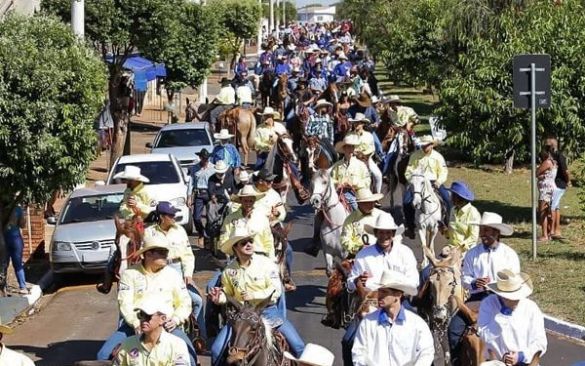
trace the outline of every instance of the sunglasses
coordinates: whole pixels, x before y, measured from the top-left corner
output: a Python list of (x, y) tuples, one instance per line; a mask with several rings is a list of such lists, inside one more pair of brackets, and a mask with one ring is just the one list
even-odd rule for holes
[(164, 256), (168, 255), (168, 251), (167, 249), (155, 248), (157, 249), (152, 249), (147, 252), (149, 252), (153, 254)]
[(238, 242), (238, 244), (236, 245), (243, 247), (249, 244), (253, 244), (253, 240), (251, 239), (246, 239), (248, 240)]
[(152, 318), (155, 315), (153, 314), (151, 315), (146, 313), (143, 311), (139, 311), (137, 314), (137, 319), (138, 317), (139, 321), (144, 321), (149, 322)]

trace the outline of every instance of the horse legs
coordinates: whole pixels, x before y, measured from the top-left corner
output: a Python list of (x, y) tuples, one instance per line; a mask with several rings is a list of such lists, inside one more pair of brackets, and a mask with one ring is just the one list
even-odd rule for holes
[(429, 262), (427, 258), (424, 254), (424, 252), (423, 248), (428, 245), (427, 244), (428, 240), (427, 241), (428, 234), (427, 229), (425, 226), (421, 226), (417, 228), (418, 236), (420, 242), (420, 246), (422, 253), (422, 260), (419, 264), (420, 270), (424, 269), (429, 263)]
[(239, 133), (238, 139), (240, 143), (244, 157), (244, 165), (247, 166), (248, 164), (249, 149), (246, 137), (241, 133)]
[(431, 229), (430, 234), (430, 239), (428, 243), (428, 247), (433, 256), (434, 257), (435, 257), (435, 253), (434, 242), (438, 234), (438, 226), (436, 225)]
[(329, 277), (332, 275), (333, 267), (333, 256), (331, 252), (330, 247), (326, 242), (326, 237), (325, 239), (321, 233), (321, 241), (325, 262), (325, 268), (327, 277)]

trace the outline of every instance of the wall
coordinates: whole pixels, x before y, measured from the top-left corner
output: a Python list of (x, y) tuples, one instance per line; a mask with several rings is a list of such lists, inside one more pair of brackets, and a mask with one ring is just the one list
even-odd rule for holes
[[(41, 255), (44, 255), (45, 227), (44, 208), (31, 205), (28, 209), (24, 208), (26, 224), (25, 228), (21, 231), (23, 236), (24, 246), (24, 251), (23, 258), (24, 262), (28, 261), (33, 253), (38, 250)], [(26, 212), (30, 213), (30, 228), (29, 225), (29, 219)], [(29, 238), (29, 228), (30, 230), (30, 241)]]
[(22, 14), (27, 15), (32, 15), (40, 9), (40, 0), (0, 0), (0, 17), (1, 17), (10, 11), (15, 11)]

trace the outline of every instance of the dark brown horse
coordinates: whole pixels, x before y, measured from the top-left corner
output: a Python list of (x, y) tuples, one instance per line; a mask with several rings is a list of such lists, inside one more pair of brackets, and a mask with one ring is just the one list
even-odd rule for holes
[(289, 98), (288, 89), (288, 76), (285, 72), (278, 77), (278, 81), (276, 87), (276, 91), (273, 96), (273, 104), (276, 109), (280, 112), (281, 116), (284, 116), (285, 112), (285, 104)]
[(273, 91), (273, 87), (274, 81), (276, 77), (275, 73), (272, 71), (265, 71), (260, 79), (259, 86), (259, 91), (261, 96), (261, 100), (262, 108), (264, 108), (270, 104), (268, 103), (274, 99)]

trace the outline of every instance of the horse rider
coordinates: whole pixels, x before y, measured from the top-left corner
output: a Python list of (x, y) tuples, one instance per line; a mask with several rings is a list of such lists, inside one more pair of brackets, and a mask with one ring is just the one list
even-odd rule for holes
[(364, 114), (357, 112), (354, 118), (349, 118), (349, 120), (352, 124), (353, 132), (359, 139), (359, 143), (355, 150), (357, 158), (367, 164), (373, 181), (373, 191), (376, 193), (380, 193), (382, 189), (382, 174), (379, 168), (372, 158), (376, 151), (376, 148), (373, 134), (370, 132), (365, 130), (364, 126), (371, 123), (371, 122)]
[(352, 350), (353, 365), (357, 366), (380, 365), (392, 366), (409, 365), (429, 366), (433, 363), (435, 352), (433, 337), (427, 324), (422, 318), (404, 306), (405, 295), (415, 295), (417, 290), (408, 277), (401, 273), (390, 270), (384, 270), (380, 279), (376, 284), (379, 309), (366, 315), (359, 325)]
[(155, 211), (158, 217), (158, 223), (148, 227), (145, 231), (145, 235), (153, 236), (158, 235), (165, 236), (168, 242), (168, 266), (176, 270), (184, 280), (193, 306), (192, 313), (202, 331), (204, 328), (203, 300), (193, 279), (195, 264), (195, 257), (185, 229), (175, 222), (175, 214), (181, 210), (175, 208), (170, 202), (162, 201), (157, 204)]
[(323, 99), (319, 99), (314, 107), (314, 113), (310, 116), (304, 132), (307, 137), (315, 136), (322, 140), (327, 140), (331, 144), (333, 144), (334, 138), (334, 127), (330, 115), (330, 110), (333, 105), (329, 102)]
[(236, 96), (237, 104), (243, 108), (248, 109), (252, 108), (254, 101), (254, 86), (251, 81), (247, 79), (247, 71), (242, 71), (241, 76), (236, 79)]
[[(341, 236), (341, 245), (352, 259), (363, 246), (374, 243), (376, 239), (374, 235), (365, 234), (364, 227), (367, 224), (373, 224), (377, 218), (383, 211), (375, 207), (376, 203), (383, 198), (383, 194), (373, 194), (369, 188), (361, 188), (356, 193), (356, 200), (358, 209), (352, 212), (344, 221)], [(364, 234), (368, 237), (367, 243), (364, 243)]]
[(217, 125), (217, 120), (219, 115), (223, 112), (229, 109), (236, 104), (236, 93), (231, 81), (228, 78), (224, 77), (220, 80), (221, 88), (218, 94), (212, 102), (214, 108), (210, 112), (210, 121), (211, 125), (215, 127), (217, 132), (221, 127)]
[(245, 185), (249, 184), (250, 179), (251, 177), (249, 173), (245, 170), (241, 170), (239, 174), (236, 178), (236, 188), (238, 191), (244, 187)]
[(30, 358), (23, 354), (10, 349), (3, 343), (1, 342), (4, 335), (9, 335), (13, 333), (13, 329), (5, 325), (0, 324), (0, 365), (21, 366), (34, 366), (34, 362)]
[(301, 76), (300, 75), (300, 69), (301, 68), (294, 66), (291, 71), (291, 75), (288, 79), (288, 84), (287, 86), (290, 94), (293, 94), (297, 89), (298, 83)]
[(359, 137), (352, 133), (345, 135), (343, 140), (337, 143), (335, 147), (337, 152), (343, 154), (343, 158), (336, 162), (331, 169), (331, 177), (337, 189), (341, 189), (347, 201), (354, 210), (357, 209), (357, 204), (355, 201), (355, 192), (362, 188), (369, 188), (371, 184), (371, 176), (366, 164), (354, 155), (355, 150), (359, 144)]
[(284, 357), (289, 360), (294, 362), (297, 366), (333, 366), (335, 357), (333, 353), (325, 347), (311, 343), (305, 344), (305, 348), (301, 355), (297, 358), (287, 351), (284, 352)]
[[(480, 242), (470, 249), (464, 256), (462, 268), (462, 285), (470, 294), (467, 303), (481, 301), (489, 295), (487, 285), (497, 279), (497, 273), (502, 270), (508, 269), (516, 273), (520, 272), (520, 263), (518, 255), (511, 247), (500, 241), (501, 236), (510, 236), (513, 232), (512, 226), (504, 224), (501, 216), (491, 212), (484, 212), (479, 223), (479, 234)], [(457, 357), (460, 353), (460, 340), (470, 322), (459, 311), (451, 320), (448, 331), (449, 342), (454, 365), (460, 365)]]
[(234, 175), (238, 174), (241, 167), (241, 159), (238, 150), (230, 141), (234, 136), (226, 129), (222, 129), (219, 133), (214, 133), (214, 138), (220, 142), (214, 148), (211, 154), (210, 160), (212, 164), (217, 164), (218, 161), (222, 161), (226, 163), (231, 170)]
[(269, 71), (273, 71), (273, 54), (271, 48), (266, 44), (262, 44), (261, 47), (263, 51), (259, 58), (255, 69), (255, 73), (260, 76)]
[(224, 161), (220, 160), (215, 164), (215, 174), (208, 178), (208, 194), (210, 198), (210, 201), (216, 204), (218, 203), (225, 207), (226, 204), (230, 201), (230, 197), (236, 190), (234, 177), (227, 164)]
[[(434, 188), (438, 190), (438, 193), (444, 205), (446, 215), (441, 215), (447, 218), (450, 214), (451, 207), (449, 192), (444, 184), (447, 179), (448, 171), (445, 160), (441, 154), (434, 149), (435, 139), (429, 135), (425, 135), (420, 138), (421, 150), (418, 150), (411, 154), (409, 160), (405, 173), (406, 180), (410, 182), (413, 174), (420, 172), (431, 182)], [(405, 192), (404, 204), (405, 208), (404, 214), (408, 231), (406, 235), (412, 238), (414, 237), (414, 209), (412, 206), (413, 194), (410, 190)], [(448, 220), (442, 224), (448, 225)]]
[(375, 108), (373, 107), (372, 100), (367, 94), (362, 93), (352, 101), (354, 102), (347, 112), (354, 118), (356, 118), (357, 113), (361, 113), (375, 126), (379, 125), (380, 120)]
[(103, 344), (97, 355), (98, 360), (109, 360), (115, 348), (128, 337), (140, 333), (140, 322), (134, 310), (143, 299), (150, 297), (154, 297), (171, 306), (172, 310), (163, 326), (166, 331), (175, 335), (184, 340), (187, 345), (191, 366), (196, 366), (197, 355), (188, 337), (180, 327), (188, 319), (191, 312), (191, 300), (187, 291), (184, 279), (173, 269), (167, 266), (169, 249), (168, 239), (163, 235), (156, 233), (151, 233), (155, 235), (145, 235), (143, 247), (135, 253), (142, 256), (142, 261), (130, 267), (123, 272), (120, 281), (118, 296), (118, 302), (121, 318), (119, 327)]
[[(284, 74), (288, 76), (292, 75), (291, 74), (292, 68), (290, 64), (288, 63), (287, 56), (283, 54), (279, 54), (276, 58), (277, 62), (275, 66), (275, 73), (277, 77), (279, 77)], [(275, 88), (278, 81), (278, 79), (276, 79), (274, 85), (273, 85)]]
[[(248, 225), (238, 225), (228, 239), (222, 242), (221, 249), (226, 255), (235, 257), (224, 270), (221, 276), (222, 287), (214, 287), (210, 289), (209, 294), (211, 301), (216, 304), (225, 304), (228, 296), (240, 304), (247, 303), (256, 306), (270, 298), (270, 304), (262, 310), (262, 317), (272, 328), (277, 328), (287, 341), (294, 356), (299, 357), (303, 352), (305, 345), (300, 336), (290, 321), (283, 319), (275, 304), (276, 300), (282, 295), (278, 270), (274, 262), (264, 256), (255, 253), (255, 233), (250, 230), (253, 222)], [(231, 336), (231, 328), (228, 323), (221, 330), (211, 348), (212, 365), (220, 365), (222, 356)]]
[(260, 114), (262, 122), (256, 131), (255, 147), (257, 152), (256, 163), (254, 170), (256, 171), (261, 169), (265, 163), (269, 153), (273, 146), (277, 141), (280, 134), (286, 133), (286, 128), (281, 124), (276, 126), (274, 119), (275, 110), (271, 107), (266, 107)]
[(463, 254), (473, 246), (479, 242), (479, 227), (477, 224), (481, 221), (481, 216), (479, 212), (472, 204), (474, 200), (474, 194), (464, 182), (460, 181), (454, 181), (449, 189), (451, 193), (451, 197), (453, 208), (449, 222), (449, 227), (447, 232), (448, 242), (450, 246), (459, 248), (460, 252)]
[(241, 56), (239, 59), (238, 63), (235, 65), (234, 70), (234, 74), (241, 80), (246, 78), (247, 76), (248, 68), (246, 58), (245, 56)]
[(347, 80), (350, 76), (350, 70), (352, 65), (348, 60), (347, 55), (343, 52), (339, 54), (337, 58), (339, 61), (333, 70), (333, 74), (335, 75), (336, 79), (337, 82), (341, 82)]
[(506, 365), (529, 365), (536, 355), (542, 356), (547, 351), (547, 340), (543, 315), (537, 304), (528, 298), (533, 290), (532, 281), (528, 274), (515, 272), (506, 269), (498, 272), (494, 282), (488, 284), (488, 288), (493, 294), (484, 299), (480, 305), (478, 319), (478, 335), (485, 345), (483, 355), (486, 360), (499, 360)]
[(133, 309), (139, 322), (140, 333), (127, 338), (123, 341), (112, 363), (113, 366), (133, 366), (168, 365), (187, 366), (189, 363), (189, 353), (185, 342), (180, 338), (165, 331), (165, 323), (169, 320), (174, 309), (168, 304), (154, 297), (144, 299)]

